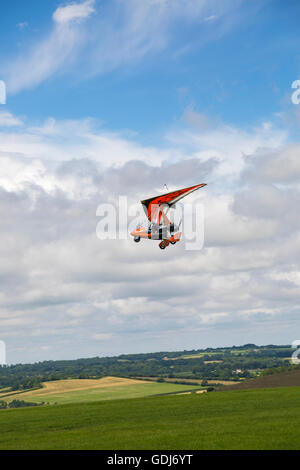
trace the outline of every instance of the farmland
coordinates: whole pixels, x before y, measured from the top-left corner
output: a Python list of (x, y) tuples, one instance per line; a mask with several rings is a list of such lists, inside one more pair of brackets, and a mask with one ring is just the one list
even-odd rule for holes
[(1, 449), (116, 449), (120, 450), (133, 449), (252, 449), (299, 449), (300, 435), (300, 399), (299, 388), (291, 387), (265, 390), (233, 391), (201, 394), (179, 395), (84, 403), (42, 407), (25, 408), (17, 410), (4, 410), (0, 412)]
[[(40, 363), (35, 367), (25, 365), (16, 370), (26, 370), (27, 377), (40, 378), (37, 372), (42, 368), (59, 372), (61, 379), (43, 380), (41, 385), (30, 389), (14, 389), (8, 384), (0, 389), (0, 401), (6, 401), (10, 405), (17, 401), (29, 404), (43, 404), (43, 406), (31, 406), (18, 409), (0, 409), (1, 449), (105, 449), (109, 450), (144, 449), (154, 450), (183, 449), (197, 450), (208, 449), (299, 449), (300, 433), (298, 424), (300, 419), (300, 368), (296, 366), (281, 367), (268, 370), (260, 369), (260, 375), (250, 379), (238, 377), (232, 381), (215, 378), (210, 375), (201, 378), (185, 369), (198, 363), (201, 371), (216, 371), (227, 362), (232, 365), (254, 363), (256, 353), (259, 365), (261, 358), (269, 360), (271, 353), (267, 348), (255, 352), (244, 347), (240, 352), (228, 350), (209, 355), (210, 351), (204, 354), (196, 353), (199, 357), (192, 359), (171, 353), (173, 360), (165, 359), (167, 354), (157, 353), (153, 355), (120, 357), (101, 360), (86, 360)], [(150, 363), (152, 371), (166, 364), (178, 364), (179, 370), (178, 376), (137, 374), (136, 378), (112, 375), (84, 378), (63, 378), (62, 370), (82, 375), (85, 365), (90, 374), (99, 366), (99, 362), (107, 367), (125, 367), (129, 370), (144, 371)], [(283, 358), (287, 357), (284, 348), (273, 348), (271, 352), (277, 351), (278, 364), (285, 364)], [(217, 392), (201, 393), (212, 384)]]
[(170, 383), (162, 383), (113, 377), (107, 377), (100, 379), (76, 379), (47, 382), (43, 383), (43, 388), (16, 393), (5, 391), (0, 394), (0, 400), (4, 400), (9, 402), (15, 399), (32, 402), (52, 404), (73, 403), (81, 403), (93, 401), (112, 400), (123, 398), (134, 398), (169, 393), (186, 392), (190, 390), (197, 390), (201, 388), (200, 386), (186, 385)]
[(211, 348), (195, 350), (122, 355), (115, 357), (96, 357), (83, 359), (39, 362), (32, 364), (17, 364), (6, 367), (0, 367), (0, 388), (6, 388), (17, 392), (40, 387), (43, 382), (71, 379), (98, 379), (108, 376), (115, 376), (133, 379), (137, 377), (154, 377), (161, 380), (174, 379), (172, 378), (195, 381), (236, 381), (253, 377), (262, 373), (265, 369), (288, 365), (293, 350), (289, 347), (272, 345), (266, 346), (258, 346), (250, 344), (242, 346), (236, 346), (225, 348)]
[(227, 385), (223, 390), (245, 390), (263, 388), (288, 387), (300, 386), (300, 369), (291, 370), (278, 373), (274, 373), (269, 375), (265, 375), (238, 383), (232, 383)]

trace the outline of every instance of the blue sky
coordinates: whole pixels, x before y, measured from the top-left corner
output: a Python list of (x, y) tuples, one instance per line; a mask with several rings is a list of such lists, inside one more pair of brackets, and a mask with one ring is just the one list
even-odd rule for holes
[[(256, 125), (281, 110), (285, 103), (292, 81), (298, 77), (300, 60), (298, 26), (300, 6), (297, 1), (255, 1), (253, 2), (223, 2), (235, 5), (222, 14), (214, 16), (209, 8), (199, 18), (180, 21), (176, 17), (173, 24), (162, 26), (165, 44), (161, 47), (149, 47), (149, 51), (140, 57), (138, 51), (132, 59), (125, 60), (113, 67), (100, 65), (98, 70), (93, 70), (90, 62), (84, 66), (86, 50), (97, 49), (100, 38), (87, 38), (81, 53), (71, 65), (62, 64), (37, 84), (33, 81), (25, 88), (8, 95), (9, 110), (17, 114), (25, 114), (31, 121), (38, 121), (50, 116), (60, 119), (78, 119), (88, 116), (101, 120), (106, 127), (113, 130), (130, 129), (148, 138), (163, 131), (173, 122), (180, 120), (186, 106), (192, 106), (197, 111), (238, 126)], [(23, 1), (10, 2), (3, 7), (4, 13), (1, 17), (2, 50), (1, 57), (4, 79), (11, 64), (20, 57), (26, 58), (39, 42), (45, 42), (53, 29), (52, 15), (60, 2), (45, 1), (37, 6), (36, 0), (28, 0), (25, 5)], [(92, 31), (103, 17), (109, 22), (116, 13), (113, 7), (107, 7), (109, 2), (97, 0), (93, 4), (94, 11), (81, 27)], [(152, 40), (145, 34), (145, 42)], [(114, 44), (110, 53), (115, 54)], [(110, 46), (108, 39), (104, 37), (104, 41)]]
[[(300, 107), (291, 102), (292, 83), (300, 77), (299, 2), (295, 0), (92, 0), (58, 1), (16, 0), (3, 5), (0, 17), (0, 77), (7, 85), (6, 105), (0, 104), (0, 260), (0, 339), (6, 342), (9, 363), (163, 350), (186, 349), (249, 343), (288, 344), (299, 338), (300, 272), (300, 226), (298, 210), (300, 202), (300, 150), (299, 137)], [(130, 205), (164, 190), (164, 184), (175, 189), (204, 182), (208, 184), (193, 201), (200, 201), (205, 211), (204, 248), (190, 253), (182, 243), (162, 252), (154, 242), (135, 244), (130, 240), (99, 240), (96, 236), (98, 204), (110, 202), (117, 205), (119, 195), (126, 195)]]

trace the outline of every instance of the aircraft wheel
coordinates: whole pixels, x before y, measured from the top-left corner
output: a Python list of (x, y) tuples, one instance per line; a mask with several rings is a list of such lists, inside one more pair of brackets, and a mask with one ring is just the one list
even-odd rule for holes
[(140, 237), (134, 237), (134, 241), (136, 242), (140, 242)]

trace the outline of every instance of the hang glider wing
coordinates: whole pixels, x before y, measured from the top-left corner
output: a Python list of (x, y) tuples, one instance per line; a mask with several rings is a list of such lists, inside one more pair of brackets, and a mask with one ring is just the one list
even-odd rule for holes
[(160, 209), (160, 206), (165, 205), (171, 207), (182, 198), (206, 185), (205, 183), (174, 191), (158, 196), (157, 196), (141, 201), (142, 204), (149, 221), (151, 222), (157, 218), (160, 224), (161, 216), (165, 216)]

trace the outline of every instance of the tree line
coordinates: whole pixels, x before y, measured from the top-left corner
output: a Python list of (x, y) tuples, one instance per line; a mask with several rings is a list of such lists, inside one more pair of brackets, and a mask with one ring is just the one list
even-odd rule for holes
[[(252, 344), (248, 344), (240, 347), (235, 346), (228, 348), (210, 348), (194, 350), (188, 350), (173, 352), (163, 352), (121, 355), (114, 357), (98, 357), (73, 360), (45, 361), (32, 364), (18, 364), (0, 367), (0, 388), (8, 388), (12, 390), (25, 390), (39, 388), (43, 386), (41, 382), (74, 378), (84, 379), (89, 378), (99, 378), (109, 375), (125, 377), (157, 377), (205, 380), (215, 379), (222, 380), (239, 380), (243, 378), (248, 378), (267, 369), (289, 365), (288, 357), (293, 350), (287, 346), (280, 346), (272, 345), (260, 347)], [(196, 356), (188, 358), (183, 356)]]

